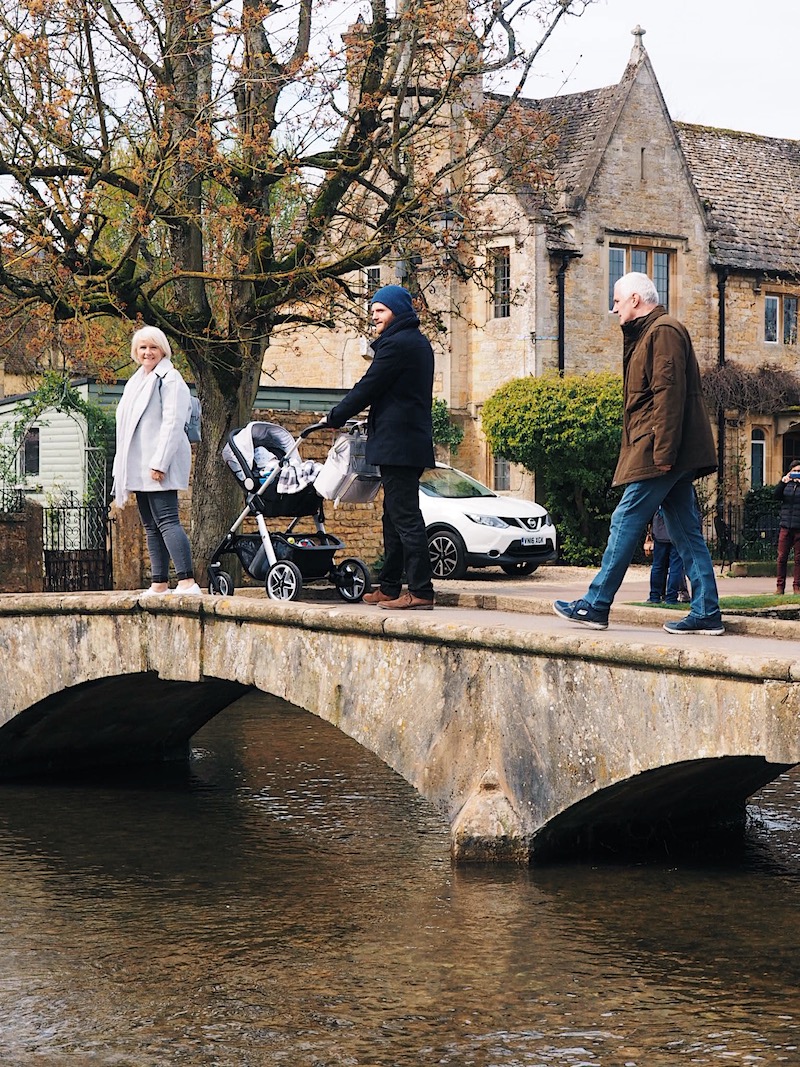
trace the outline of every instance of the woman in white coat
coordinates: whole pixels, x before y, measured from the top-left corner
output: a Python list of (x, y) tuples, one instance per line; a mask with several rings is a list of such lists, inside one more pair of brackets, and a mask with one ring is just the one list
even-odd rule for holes
[(134, 334), (131, 343), (131, 358), (140, 366), (127, 383), (116, 412), (116, 453), (114, 463), (114, 491), (117, 504), (122, 506), (133, 492), (145, 531), (151, 565), (152, 585), (143, 595), (168, 593), (169, 562), (172, 558), (178, 582), (174, 593), (199, 595), (201, 591), (194, 578), (189, 540), (179, 520), (177, 491), (188, 487), (191, 465), (191, 448), (184, 429), (190, 410), (190, 392), (182, 377), (171, 361), (171, 348), (164, 333), (155, 327), (144, 327)]

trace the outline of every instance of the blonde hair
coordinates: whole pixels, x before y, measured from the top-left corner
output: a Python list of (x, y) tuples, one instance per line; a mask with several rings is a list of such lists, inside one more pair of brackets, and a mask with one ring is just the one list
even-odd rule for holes
[(145, 326), (136, 331), (131, 340), (131, 359), (139, 365), (140, 361), (137, 356), (137, 349), (139, 344), (143, 341), (151, 341), (159, 347), (166, 358), (171, 358), (171, 348), (168, 340), (163, 331), (156, 327), (149, 326)]

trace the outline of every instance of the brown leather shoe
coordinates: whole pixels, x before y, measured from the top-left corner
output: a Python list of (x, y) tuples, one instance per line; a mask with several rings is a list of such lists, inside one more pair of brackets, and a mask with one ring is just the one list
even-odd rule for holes
[(396, 598), (384, 593), (381, 589), (377, 589), (372, 592), (368, 593), (363, 596), (362, 601), (367, 604), (374, 605), (380, 604), (384, 602), (392, 601)]
[(402, 610), (410, 609), (425, 610), (432, 610), (434, 606), (434, 601), (420, 598), (415, 596), (409, 592), (405, 592), (395, 599), (389, 599), (379, 604), (381, 608), (389, 610), (397, 609)]

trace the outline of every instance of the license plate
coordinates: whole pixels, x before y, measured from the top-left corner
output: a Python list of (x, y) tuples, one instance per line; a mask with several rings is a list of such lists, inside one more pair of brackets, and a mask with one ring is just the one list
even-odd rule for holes
[(546, 542), (546, 537), (542, 533), (537, 535), (523, 536), (521, 539), (521, 546), (533, 546), (544, 545)]

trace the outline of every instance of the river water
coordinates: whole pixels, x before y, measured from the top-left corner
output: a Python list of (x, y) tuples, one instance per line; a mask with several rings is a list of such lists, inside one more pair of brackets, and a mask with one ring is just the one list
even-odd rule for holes
[(3, 785), (0, 809), (0, 1065), (144, 1067), (400, 1067), (426, 1065), (457, 1067), (633, 1067), (800, 1064), (800, 773), (785, 776), (754, 799), (747, 842), (740, 854), (712, 860), (560, 865), (539, 869), (452, 869), (444, 822), (407, 784), (328, 724), (261, 694), (247, 696), (197, 734), (190, 768), (180, 773), (73, 784)]

